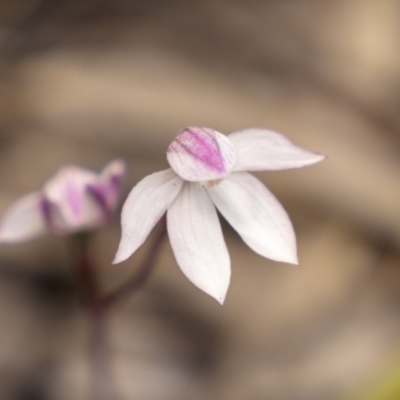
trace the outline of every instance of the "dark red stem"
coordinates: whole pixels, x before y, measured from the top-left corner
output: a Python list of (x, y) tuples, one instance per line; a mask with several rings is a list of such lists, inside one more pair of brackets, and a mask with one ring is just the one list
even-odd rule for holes
[(71, 237), (71, 250), (74, 257), (74, 263), (79, 283), (81, 303), (88, 309), (91, 319), (92, 338), (91, 347), (92, 394), (92, 400), (117, 400), (118, 398), (113, 381), (109, 358), (107, 334), (106, 317), (105, 308), (102, 301), (95, 268), (90, 259), (89, 252), (89, 234), (78, 234)]
[(89, 234), (78, 234), (70, 237), (71, 251), (73, 258), (73, 264), (76, 269), (76, 275), (78, 279), (80, 292), (80, 298), (84, 306), (88, 308), (91, 317), (92, 327), (91, 359), (92, 375), (92, 400), (117, 400), (118, 398), (113, 381), (108, 348), (106, 316), (107, 312), (112, 305), (126, 296), (139, 289), (149, 276), (166, 234), (166, 221), (164, 217), (161, 221), (148, 254), (139, 268), (137, 273), (123, 285), (110, 294), (102, 296), (97, 279), (96, 270), (90, 259), (89, 252)]
[(138, 270), (127, 282), (110, 294), (104, 296), (103, 301), (104, 308), (107, 308), (121, 300), (126, 296), (138, 290), (148, 278), (152, 270), (155, 261), (160, 251), (167, 232), (166, 227), (166, 221), (165, 216), (161, 221), (150, 248), (149, 252), (138, 269)]

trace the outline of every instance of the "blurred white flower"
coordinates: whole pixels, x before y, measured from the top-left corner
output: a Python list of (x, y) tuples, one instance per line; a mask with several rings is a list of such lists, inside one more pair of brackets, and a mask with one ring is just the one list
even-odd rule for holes
[(167, 210), (167, 228), (172, 248), (178, 264), (189, 280), (222, 304), (225, 298), (230, 279), (230, 260), (216, 211), (215, 206), (252, 250), (263, 256), (274, 260), (297, 264), (296, 238), (289, 217), (278, 201), (258, 179), (245, 171), (280, 170), (305, 166), (321, 161), (323, 156), (296, 146), (281, 134), (264, 129), (248, 129), (233, 133), (227, 136), (208, 128), (188, 127), (179, 132), (167, 150), (167, 158), (171, 168), (146, 177), (133, 188), (123, 207), (121, 220), (122, 228), (122, 237), (114, 262), (118, 263), (128, 258), (145, 240), (154, 226)]
[(28, 194), (14, 202), (5, 212), (0, 223), (0, 243), (14, 243), (23, 242), (37, 237), (47, 232), (62, 235), (98, 228), (107, 222), (117, 206), (122, 182), (125, 175), (125, 165), (121, 160), (116, 160), (107, 165), (100, 174), (72, 165), (63, 167), (45, 184), (42, 190)]

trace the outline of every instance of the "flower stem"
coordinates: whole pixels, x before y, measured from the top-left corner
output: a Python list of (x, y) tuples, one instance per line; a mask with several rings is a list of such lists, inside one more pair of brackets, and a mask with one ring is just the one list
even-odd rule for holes
[(143, 261), (138, 270), (127, 282), (110, 294), (104, 296), (103, 301), (104, 307), (107, 308), (113, 305), (117, 302), (121, 300), (127, 295), (138, 290), (150, 275), (156, 259), (160, 251), (167, 232), (166, 227), (166, 220), (165, 216), (161, 221), (152, 244), (146, 258)]
[(123, 298), (133, 292), (138, 290), (149, 276), (166, 234), (166, 220), (163, 218), (157, 231), (154, 240), (146, 257), (140, 266), (138, 272), (133, 276), (127, 282), (110, 294), (102, 296), (99, 286), (95, 268), (90, 259), (88, 250), (90, 237), (87, 233), (83, 233), (74, 235), (69, 238), (70, 250), (73, 257), (73, 263), (78, 281), (80, 294), (80, 299), (84, 307), (88, 309), (91, 319), (91, 333), (92, 337), (91, 350), (92, 392), (92, 400), (117, 400), (118, 398), (113, 381), (110, 365), (108, 346), (106, 317), (110, 307)]
[(91, 329), (91, 354), (92, 392), (92, 400), (114, 400), (118, 399), (113, 382), (108, 354), (107, 343), (107, 329), (105, 308), (102, 301), (95, 268), (90, 259), (88, 250), (90, 237), (87, 233), (82, 233), (70, 237), (70, 247), (78, 280), (80, 292), (80, 299), (84, 307), (87, 308), (90, 315)]
[(93, 400), (117, 400), (118, 398), (113, 379), (109, 356), (108, 339), (106, 321), (105, 308), (99, 301), (92, 310), (92, 346), (91, 350), (92, 368), (92, 396)]

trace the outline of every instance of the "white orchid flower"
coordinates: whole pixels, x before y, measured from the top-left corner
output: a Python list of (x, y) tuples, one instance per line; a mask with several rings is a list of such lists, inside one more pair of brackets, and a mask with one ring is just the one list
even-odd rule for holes
[(23, 242), (38, 237), (47, 232), (59, 235), (67, 235), (72, 233), (94, 229), (104, 225), (109, 219), (117, 206), (122, 182), (125, 175), (125, 165), (121, 160), (116, 160), (107, 165), (100, 174), (72, 165), (66, 166), (58, 171), (44, 186), (42, 190), (28, 194), (14, 202), (5, 212), (0, 223), (0, 243), (14, 243)]
[(296, 238), (288, 215), (273, 194), (255, 177), (244, 171), (281, 170), (306, 166), (323, 160), (324, 156), (298, 147), (281, 134), (264, 129), (246, 129), (226, 136), (210, 128), (188, 127), (179, 132), (167, 150), (167, 158), (171, 168), (148, 176), (138, 183), (132, 190), (123, 207), (121, 220), (122, 228), (122, 238), (113, 263), (123, 262), (141, 246), (157, 222), (167, 211), (167, 229), (173, 251), (179, 266), (190, 281), (222, 304), (230, 282), (230, 259), (217, 215), (216, 207), (249, 247), (262, 256), (278, 261), (297, 264)]

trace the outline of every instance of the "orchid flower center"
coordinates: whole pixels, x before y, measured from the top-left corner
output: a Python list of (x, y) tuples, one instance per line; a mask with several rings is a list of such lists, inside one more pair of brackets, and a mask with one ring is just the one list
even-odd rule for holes
[(237, 152), (236, 147), (228, 137), (210, 128), (189, 127), (180, 131), (170, 145), (167, 151), (167, 158), (170, 165), (177, 175), (185, 180), (193, 182), (208, 182), (212, 186), (230, 174), (237, 159)]

